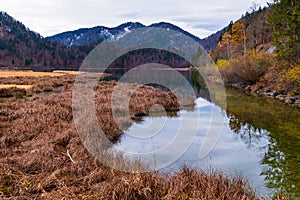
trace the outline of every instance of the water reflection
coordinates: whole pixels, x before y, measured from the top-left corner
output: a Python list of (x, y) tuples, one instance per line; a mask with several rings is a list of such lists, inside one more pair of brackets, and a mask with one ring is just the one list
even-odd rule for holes
[[(200, 118), (201, 123), (195, 139), (193, 143), (183, 156), (168, 168), (176, 170), (184, 164), (193, 167), (204, 168), (211, 164), (217, 169), (233, 175), (240, 172), (249, 179), (251, 184), (260, 194), (271, 195), (275, 191), (283, 191), (294, 195), (300, 198), (300, 109), (292, 107), (280, 102), (270, 99), (266, 99), (245, 94), (246, 93), (232, 89), (227, 89), (227, 106), (226, 110), (227, 120), (224, 125), (209, 121), (211, 109), (220, 109), (220, 113), (224, 112), (224, 108), (222, 109), (204, 100), (210, 100), (210, 95), (200, 75), (197, 71), (182, 71), (183, 76), (192, 84), (200, 101), (202, 104), (190, 109), (190, 111), (182, 111), (172, 115), (172, 118), (161, 115), (143, 118), (143, 121), (133, 125), (123, 137), (116, 147), (128, 151), (150, 151), (154, 148), (160, 148), (169, 142), (176, 132), (176, 128), (180, 120), (183, 115), (189, 115), (191, 120)], [(212, 152), (205, 159), (199, 160), (199, 149), (204, 139), (208, 129), (215, 126), (224, 126), (221, 138)], [(139, 134), (139, 126), (143, 126), (150, 123), (155, 124), (159, 124), (162, 120), (166, 120), (166, 125), (164, 126), (162, 134), (158, 134), (156, 138), (147, 143), (136, 140), (130, 136)], [(122, 76), (124, 70), (119, 74), (114, 71), (114, 76)], [(159, 78), (159, 71), (157, 74)]]
[(300, 111), (298, 108), (294, 108), (283, 103), (270, 99), (263, 99), (259, 97), (254, 97), (238, 91), (229, 89), (227, 91), (227, 101), (228, 105), (227, 112), (230, 119), (230, 126), (234, 133), (238, 135), (249, 147), (252, 147), (259, 143), (262, 138), (268, 137), (269, 139), (264, 156), (260, 163), (264, 167), (261, 173), (261, 175), (265, 177), (266, 183), (268, 188), (273, 188), (277, 190), (293, 194), (298, 197), (300, 196), (300, 129)]
[[(193, 111), (185, 111), (183, 110), (178, 113), (178, 117), (171, 118), (165, 117), (145, 117), (143, 122), (134, 124), (122, 137), (119, 143), (116, 144), (114, 148), (120, 151), (132, 153), (136, 152), (142, 154), (148, 152), (153, 152), (153, 156), (157, 150), (163, 148), (171, 142), (176, 135), (178, 128), (184, 129), (187, 133), (191, 131), (189, 127), (180, 127), (180, 122), (183, 117), (188, 118), (191, 124), (200, 121), (196, 135), (191, 145), (181, 157), (169, 166), (161, 171), (166, 172), (179, 170), (184, 164), (193, 168), (207, 169), (210, 165), (215, 169), (226, 173), (230, 175), (235, 175), (240, 173), (248, 179), (253, 187), (261, 194), (269, 195), (272, 191), (264, 187), (266, 183), (261, 175), (263, 167), (260, 163), (266, 151), (266, 147), (268, 143), (268, 138), (262, 139), (255, 144), (255, 148), (249, 148), (245, 143), (246, 138), (243, 140), (231, 131), (228, 117), (225, 124), (220, 121), (211, 121), (212, 110), (217, 110), (220, 116), (224, 114), (223, 110), (200, 97)], [(202, 146), (209, 129), (213, 129), (224, 125), (222, 134), (217, 144), (207, 157), (200, 159), (199, 154), (200, 147)], [(154, 134), (152, 138), (148, 138), (140, 139), (144, 133), (149, 131)], [(154, 163), (153, 157), (143, 161), (149, 163)], [(165, 156), (170, 156), (176, 153), (176, 149), (174, 149)], [(181, 145), (179, 140), (174, 146)], [(160, 124), (164, 122), (163, 126)]]
[(231, 130), (240, 137), (241, 140), (244, 141), (248, 148), (255, 148), (258, 143), (263, 139), (268, 139), (269, 133), (268, 131), (263, 129), (257, 128), (253, 126), (250, 124), (244, 122), (240, 119), (235, 116), (229, 114), (228, 116), (230, 120), (229, 121), (229, 125)]
[[(210, 94), (205, 84), (205, 82), (198, 70), (192, 69), (184, 68), (178, 71), (173, 71), (169, 70), (169, 76), (166, 80), (170, 83), (168, 84), (171, 85), (175, 88), (179, 88), (182, 87), (182, 83), (178, 81), (178, 77), (174, 76), (175, 73), (179, 72), (193, 88), (195, 93), (198, 97), (201, 97), (209, 101), (211, 100)], [(161, 71), (166, 69), (158, 69), (152, 68), (152, 69), (148, 71), (151, 72), (151, 76), (153, 77), (152, 83), (146, 84), (160, 89), (164, 91), (169, 91), (169, 89), (164, 86), (157, 84), (160, 80), (164, 80), (166, 79), (165, 75), (167, 75)], [(105, 70), (105, 73), (110, 74), (109, 76), (106, 76), (101, 79), (104, 80), (108, 80), (106, 81), (113, 80), (119, 80), (127, 73), (132, 69), (128, 68), (120, 68), (122, 69), (116, 68), (109, 68)], [(137, 83), (141, 81), (141, 77), (145, 76), (145, 71), (142, 69), (135, 68), (134, 71), (131, 71), (130, 78), (130, 82), (134, 82), (135, 79)]]

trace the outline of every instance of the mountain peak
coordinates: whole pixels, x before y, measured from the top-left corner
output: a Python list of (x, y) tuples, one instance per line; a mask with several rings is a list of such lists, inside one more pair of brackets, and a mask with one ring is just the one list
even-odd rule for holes
[(0, 11), (1, 16), (13, 19), (13, 18), (4, 11)]
[(154, 23), (148, 26), (146, 26), (138, 22), (127, 22), (115, 27), (110, 28), (103, 26), (99, 26), (91, 28), (84, 28), (72, 31), (65, 32), (46, 38), (51, 41), (55, 41), (68, 46), (79, 46), (93, 42), (98, 41), (102, 41), (108, 39), (114, 39), (120, 37), (130, 30), (138, 28), (152, 27), (165, 28), (180, 32), (194, 39), (195, 41), (199, 42), (202, 40), (196, 36), (189, 33), (189, 32), (185, 31), (177, 26), (167, 22)]
[(125, 23), (124, 23), (116, 27), (110, 29), (118, 28), (122, 29), (120, 28), (127, 28), (125, 27), (132, 28), (142, 28), (146, 26), (138, 22), (127, 22)]

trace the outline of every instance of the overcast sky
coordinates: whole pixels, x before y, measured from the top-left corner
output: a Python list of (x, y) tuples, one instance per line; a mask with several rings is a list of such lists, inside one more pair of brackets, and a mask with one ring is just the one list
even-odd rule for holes
[(264, 7), (267, 0), (0, 0), (0, 10), (7, 12), (10, 15), (23, 23), (30, 29), (41, 34), (43, 36), (49, 36), (66, 31), (102, 25), (109, 27), (114, 27), (128, 21), (140, 22), (146, 25), (163, 21), (172, 23), (192, 33), (201, 38), (205, 37), (226, 26), (232, 20), (234, 21), (240, 18), (246, 11), (250, 11), (254, 3)]

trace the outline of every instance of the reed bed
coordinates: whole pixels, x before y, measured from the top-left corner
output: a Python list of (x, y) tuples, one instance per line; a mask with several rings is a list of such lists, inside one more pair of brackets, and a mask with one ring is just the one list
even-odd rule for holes
[[(40, 77), (36, 80), (31, 78), (22, 78), (10, 81), (16, 83), (21, 81), (35, 85), (36, 84), (51, 84), (62, 83), (66, 89), (60, 94), (53, 94), (45, 96), (40, 95), (25, 99), (16, 99), (0, 104), (0, 198), (15, 199), (221, 199), (257, 199), (255, 193), (243, 179), (236, 177), (230, 178), (220, 173), (208, 172), (190, 169), (183, 167), (181, 171), (172, 175), (159, 175), (155, 172), (151, 173), (127, 173), (114, 170), (104, 166), (92, 156), (84, 147), (78, 135), (73, 121), (72, 106), (72, 85), (74, 77), (63, 76), (59, 81), (54, 77), (47, 81)], [(130, 117), (123, 120), (128, 128), (132, 122), (129, 118), (133, 118), (148, 114), (150, 108), (157, 104), (162, 105), (166, 111), (179, 110), (179, 104), (175, 94), (168, 92), (164, 92), (148, 86), (141, 86), (131, 95), (130, 104)], [(102, 81), (98, 86), (96, 92), (96, 112), (99, 123), (107, 136), (112, 142), (116, 142), (124, 131), (119, 128), (114, 121), (120, 119), (113, 119), (111, 105), (112, 91), (117, 82), (111, 81)], [(119, 113), (123, 113), (125, 108), (119, 106)], [(123, 84), (124, 92), (130, 85)], [(8, 81), (1, 79), (1, 83)]]

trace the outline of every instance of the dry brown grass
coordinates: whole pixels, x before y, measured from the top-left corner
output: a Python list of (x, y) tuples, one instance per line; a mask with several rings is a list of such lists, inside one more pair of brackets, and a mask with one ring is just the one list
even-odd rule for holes
[(124, 199), (128, 200), (149, 199), (166, 199), (170, 200), (175, 199), (200, 199), (205, 200), (212, 199), (216, 200), (231, 199), (256, 199), (254, 193), (250, 190), (246, 191), (246, 185), (242, 180), (234, 178), (231, 179), (221, 174), (208, 174), (199, 170), (194, 170), (183, 167), (181, 171), (171, 176), (158, 176), (150, 173), (138, 174), (128, 174), (124, 176), (113, 179), (112, 184), (102, 193), (103, 199)]
[[(5, 89), (8, 87), (13, 88), (9, 86), (14, 86), (18, 88), (25, 89), (27, 95), (32, 95), (35, 93), (50, 92), (59, 87), (63, 87), (64, 90), (68, 90), (72, 88), (75, 78), (77, 74), (86, 74), (83, 72), (65, 71), (43, 72), (21, 71), (5, 71), (11, 76), (2, 76), (1, 73), (4, 71), (0, 71), (0, 88), (1, 90), (1, 84)], [(95, 76), (100, 77), (106, 76), (106, 74), (98, 73), (91, 73)]]
[[(0, 198), (21, 199), (256, 199), (255, 194), (241, 178), (229, 178), (219, 173), (209, 173), (183, 168), (181, 172), (171, 175), (163, 175), (159, 176), (155, 173), (134, 174), (121, 172), (105, 167), (87, 152), (78, 135), (73, 121), (71, 95), (73, 79), (64, 77), (61, 81), (66, 84), (63, 94), (54, 94), (47, 96), (35, 96), (30, 99), (15, 99), (0, 105)], [(166, 110), (178, 110), (178, 102), (174, 94), (163, 92), (147, 86), (141, 86), (132, 96), (130, 103), (130, 113), (131, 117), (142, 114), (148, 114), (148, 109), (154, 104), (163, 104)], [(111, 91), (116, 82), (101, 82), (98, 87), (96, 97), (97, 118), (105, 133), (112, 141), (116, 141), (122, 133), (113, 121), (110, 106)], [(26, 79), (20, 81), (36, 83), (36, 80)]]
[(0, 89), (6, 88), (5, 89), (9, 88), (13, 88), (14, 87), (27, 90), (33, 87), (31, 86), (33, 85), (20, 85), (12, 84), (9, 84), (5, 85), (0, 85)]
[(60, 76), (65, 75), (64, 73), (60, 73), (44, 72), (35, 72), (28, 70), (30, 71), (25, 71), (9, 70), (2, 70), (0, 71), (0, 75), (1, 79), (3, 77), (17, 77), (15, 76), (22, 77), (29, 76), (33, 77), (33, 76), (37, 77), (44, 76)]
[(51, 73), (56, 73), (68, 75), (76, 75), (81, 74), (86, 72), (75, 71), (71, 71), (59, 70), (55, 70)]
[(0, 98), (5, 97), (3, 98), (8, 97), (14, 97), (21, 98), (27, 94), (27, 90), (23, 88), (15, 87), (9, 87), (5, 88), (0, 88)]
[(75, 75), (81, 72), (71, 71), (59, 71), (59, 70), (51, 72), (34, 72), (30, 70), (0, 70), (0, 78), (7, 77), (35, 77), (48, 76), (52, 77), (59, 76), (63, 76), (68, 74), (71, 75)]
[(0, 85), (0, 98), (7, 97), (17, 97), (22, 98), (22, 97), (27, 95), (29, 90), (34, 86), (30, 85), (22, 85), (9, 84), (5, 85)]
[(0, 77), (0, 96), (5, 97), (17, 96), (19, 97), (26, 96), (24, 95), (30, 96), (36, 93), (48, 92), (52, 91), (56, 88), (61, 87), (63, 87), (63, 89), (70, 89), (70, 88), (74, 82), (75, 76), (76, 75), (66, 75), (62, 76), (24, 76)]

